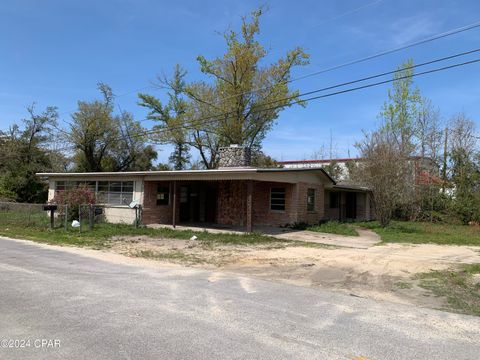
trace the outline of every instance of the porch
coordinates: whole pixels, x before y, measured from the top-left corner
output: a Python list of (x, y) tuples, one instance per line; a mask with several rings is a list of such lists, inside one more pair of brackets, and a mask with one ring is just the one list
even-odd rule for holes
[(248, 232), (252, 232), (257, 226), (281, 226), (289, 223), (302, 222), (317, 223), (323, 216), (323, 185), (298, 183), (250, 180), (183, 180), (161, 181), (144, 181), (143, 220), (144, 224), (164, 224), (173, 226), (194, 224), (198, 226), (203, 224), (207, 227), (220, 227), (225, 226)]
[(330, 220), (345, 221), (367, 221), (372, 219), (372, 205), (369, 191), (359, 187), (334, 186), (325, 191), (325, 211), (326, 219)]

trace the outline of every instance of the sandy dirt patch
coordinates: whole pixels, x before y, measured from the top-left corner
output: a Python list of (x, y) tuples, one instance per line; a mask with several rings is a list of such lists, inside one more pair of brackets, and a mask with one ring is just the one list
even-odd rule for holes
[(428, 245), (392, 244), (371, 247), (366, 249), (292, 246), (279, 243), (260, 245), (214, 245), (197, 241), (162, 239), (154, 239), (146, 237), (117, 238), (113, 241), (111, 251), (132, 257), (145, 256), (158, 260), (184, 264), (195, 267), (233, 272), (270, 280), (279, 281), (304, 286), (321, 287), (357, 296), (436, 308), (440, 308), (443, 304), (444, 300), (432, 296), (417, 284), (414, 275), (419, 273), (450, 268), (461, 264), (480, 263), (480, 247)]

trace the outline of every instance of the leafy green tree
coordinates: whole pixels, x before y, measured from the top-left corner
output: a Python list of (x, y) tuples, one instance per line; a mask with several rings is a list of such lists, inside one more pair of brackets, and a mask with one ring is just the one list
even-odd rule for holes
[(420, 108), (422, 101), (419, 89), (413, 86), (413, 81), (412, 77), (413, 73), (413, 60), (408, 60), (400, 66), (394, 76), (393, 89), (388, 91), (388, 101), (384, 104), (383, 109), (379, 116), (384, 120), (383, 131), (387, 131), (393, 136), (392, 140), (396, 142), (400, 151), (407, 157), (415, 151), (415, 142), (414, 138), (416, 126), (416, 122), (419, 117)]
[(164, 79), (160, 79), (161, 84), (168, 87), (170, 91), (168, 94), (169, 100), (166, 105), (162, 105), (161, 101), (152, 95), (144, 94), (139, 94), (140, 101), (138, 105), (148, 108), (150, 111), (148, 115), (149, 119), (159, 122), (159, 124), (153, 127), (155, 138), (161, 143), (174, 145), (174, 149), (169, 158), (170, 163), (173, 164), (174, 170), (181, 170), (187, 168), (191, 157), (189, 153), (190, 147), (187, 140), (188, 134), (188, 129), (186, 129), (188, 104), (187, 100), (182, 97), (185, 87), (185, 83), (184, 78), (186, 73), (178, 63), (175, 67), (172, 80)]
[(123, 111), (120, 115), (114, 115), (114, 94), (108, 85), (100, 83), (98, 87), (104, 99), (88, 102), (78, 101), (78, 111), (72, 115), (73, 122), (68, 136), (68, 140), (76, 150), (74, 157), (76, 171), (94, 172), (109, 171), (148, 170), (152, 168), (152, 162), (157, 156), (156, 152), (151, 145), (145, 145), (147, 138), (144, 131), (139, 122), (134, 120), (132, 114)]
[(466, 224), (472, 221), (480, 222), (480, 159), (478, 153), (473, 157), (463, 149), (456, 149), (451, 155), (452, 166), (451, 169), (451, 181), (454, 186), (454, 194), (452, 204), (452, 208), (461, 221)]
[(77, 151), (74, 157), (77, 171), (94, 172), (99, 172), (105, 170), (102, 163), (107, 156), (109, 149), (115, 146), (116, 140), (119, 136), (117, 124), (113, 115), (113, 93), (110, 87), (104, 84), (98, 84), (98, 89), (103, 94), (103, 99), (90, 102), (82, 101), (78, 101), (78, 109), (72, 116), (73, 122), (70, 129), (69, 140)]
[(58, 115), (56, 107), (48, 107), (41, 113), (37, 113), (34, 104), (26, 108), (30, 116), (23, 120), (24, 127), (22, 128), (18, 125), (13, 125), (8, 132), (4, 132), (0, 134), (0, 187), (1, 197), (21, 202), (45, 202), (47, 195), (47, 191), (46, 184), (36, 176), (37, 172), (47, 171), (51, 169), (52, 165), (51, 160), (52, 152), (49, 148), (49, 145), (52, 133), (52, 127), (56, 126)]
[(263, 168), (279, 168), (284, 167), (278, 163), (275, 159), (270, 156), (265, 154), (261, 151), (258, 151), (253, 154), (252, 155), (251, 165), (254, 167)]
[(464, 224), (472, 221), (480, 222), (480, 155), (478, 151), (475, 127), (475, 123), (463, 114), (457, 114), (450, 122), (450, 133), (449, 160), (450, 164), (449, 175), (452, 191), (451, 204), (451, 208)]
[[(289, 89), (292, 68), (308, 64), (309, 57), (302, 48), (297, 47), (271, 64), (266, 64), (268, 52), (258, 40), (262, 10), (252, 11), (251, 17), (243, 17), (240, 31), (227, 31), (224, 35), (227, 48), (225, 54), (212, 60), (202, 56), (197, 57), (201, 72), (207, 76), (207, 80), (193, 82), (185, 85), (183, 91), (188, 100), (185, 116), (178, 121), (168, 121), (182, 124), (186, 134), (185, 139), (188, 145), (198, 151), (204, 167), (208, 169), (217, 167), (219, 147), (237, 144), (252, 148), (253, 153), (260, 150), (263, 139), (272, 128), (281, 111), (290, 106), (292, 101), (298, 100), (299, 91)], [(168, 130), (168, 123), (164, 120), (169, 119), (163, 108), (151, 98), (143, 96), (142, 101), (154, 110), (154, 115), (160, 115), (163, 126)], [(170, 143), (176, 144), (177, 140), (176, 133), (166, 130)], [(178, 111), (173, 118), (177, 120)], [(182, 157), (177, 156), (181, 163)], [(183, 139), (183, 132), (179, 138)]]
[(410, 158), (415, 154), (417, 144), (416, 133), (416, 128), (422, 101), (418, 88), (413, 88), (412, 71), (413, 62), (409, 60), (400, 66), (394, 76), (393, 89), (388, 91), (388, 97), (379, 116), (384, 122), (378, 130), (365, 134), (365, 139), (356, 145), (364, 159), (361, 165), (351, 173), (362, 183), (372, 189), (376, 214), (382, 226), (387, 226), (395, 214), (410, 217), (416, 209), (416, 202), (411, 200), (416, 199), (415, 182), (415, 170)]

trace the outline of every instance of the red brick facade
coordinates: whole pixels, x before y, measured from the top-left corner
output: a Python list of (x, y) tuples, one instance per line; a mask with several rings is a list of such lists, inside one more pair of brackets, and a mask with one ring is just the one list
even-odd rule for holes
[[(322, 184), (294, 183), (285, 183), (252, 181), (252, 218), (253, 226), (260, 225), (279, 226), (298, 222), (315, 223), (324, 218), (324, 188)], [(216, 206), (215, 215), (216, 223), (224, 225), (245, 226), (247, 221), (247, 180), (224, 180), (216, 182)], [(150, 182), (146, 181), (144, 188), (143, 222), (147, 224), (157, 223), (172, 224), (173, 198), (173, 187), (171, 183), (162, 182), (162, 186), (170, 186), (170, 198), (169, 205), (156, 205), (156, 193), (159, 182)], [(285, 210), (270, 210), (270, 194), (271, 188), (285, 188)], [(315, 189), (315, 211), (307, 211), (307, 195), (308, 189)], [(182, 183), (177, 182), (177, 208), (176, 222), (179, 223), (179, 188)], [(205, 196), (212, 196), (210, 193)]]
[[(172, 213), (173, 209), (172, 202), (173, 202), (172, 185), (170, 182), (152, 182), (146, 181), (144, 184), (144, 198), (142, 218), (144, 224), (153, 224), (157, 223), (162, 224), (171, 224), (172, 220)], [(169, 205), (157, 205), (157, 189), (158, 185), (168, 186), (170, 189), (170, 198)]]

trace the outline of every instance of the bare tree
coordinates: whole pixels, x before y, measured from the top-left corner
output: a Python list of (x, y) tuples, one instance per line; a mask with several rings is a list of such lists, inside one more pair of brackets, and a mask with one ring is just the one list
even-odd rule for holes
[(408, 191), (407, 187), (408, 181), (408, 171), (407, 160), (400, 144), (395, 139), (395, 134), (387, 131), (377, 131), (370, 134), (366, 134), (364, 140), (356, 145), (365, 161), (361, 165), (355, 169), (356, 173), (355, 177), (372, 190), (373, 196), (373, 201), (376, 215), (382, 227), (386, 227), (390, 222), (396, 209), (405, 202)]
[(449, 151), (450, 153), (454, 152), (459, 149), (463, 149), (466, 153), (471, 153), (475, 150), (476, 146), (475, 123), (464, 114), (466, 113), (458, 113), (451, 118), (449, 122)]

